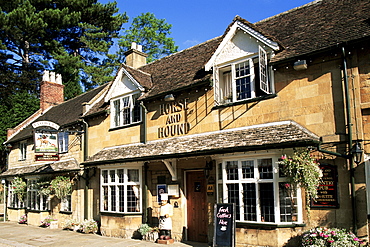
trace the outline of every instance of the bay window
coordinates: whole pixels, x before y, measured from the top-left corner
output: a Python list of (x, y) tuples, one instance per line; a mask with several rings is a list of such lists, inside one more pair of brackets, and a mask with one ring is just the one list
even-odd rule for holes
[(276, 157), (253, 158), (247, 157), (246, 158), (225, 160), (219, 164), (218, 173), (218, 191), (220, 203), (234, 203), (236, 206), (236, 222), (271, 223), (277, 224), (281, 223), (296, 222), (301, 221), (301, 205), (300, 190), (294, 191), (285, 181), (284, 176), (280, 176)]
[(141, 168), (118, 168), (116, 169), (106, 169), (101, 171), (101, 211), (104, 212), (131, 213), (141, 213)]
[(18, 198), (20, 197), (15, 193), (14, 192), (14, 188), (11, 184), (9, 187), (8, 200), (8, 207), (15, 208), (24, 208), (24, 202)]
[(114, 99), (111, 100), (111, 111), (112, 115), (111, 119), (111, 126), (112, 128), (119, 127), (131, 124), (140, 122), (141, 120), (141, 108), (140, 104), (137, 100), (140, 95), (141, 94), (132, 94), (125, 96)]
[(39, 187), (37, 184), (38, 180), (31, 179), (27, 181), (27, 208), (31, 210), (35, 210), (44, 211), (49, 210), (49, 196), (39, 193)]
[(215, 100), (217, 104), (223, 104), (241, 101), (254, 98), (273, 93), (272, 72), (269, 71), (267, 55), (266, 51), (261, 47), (259, 47), (259, 53), (238, 61), (223, 65), (218, 67), (214, 66), (215, 92)]

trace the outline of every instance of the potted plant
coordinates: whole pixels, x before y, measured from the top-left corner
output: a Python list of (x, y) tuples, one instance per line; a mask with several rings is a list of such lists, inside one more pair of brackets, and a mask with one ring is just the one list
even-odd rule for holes
[(278, 163), (280, 169), (287, 179), (286, 187), (291, 189), (288, 191), (295, 191), (299, 187), (304, 188), (306, 196), (306, 207), (309, 214), (309, 202), (310, 198), (316, 199), (317, 195), (317, 189), (321, 181), (322, 175), (322, 171), (319, 166), (320, 164), (311, 156), (309, 151), (307, 149), (300, 151), (295, 151), (292, 157), (288, 157), (285, 155), (283, 155)]
[(92, 219), (88, 219), (90, 220), (84, 220), (81, 225), (82, 225), (82, 232), (85, 233), (95, 233), (93, 234), (97, 233), (98, 229), (98, 225), (96, 221)]
[(52, 189), (55, 194), (56, 197), (60, 199), (67, 197), (67, 196), (72, 194), (72, 188), (73, 182), (70, 178), (62, 176), (59, 176), (57, 177), (51, 181), (51, 185)]
[(22, 215), (19, 220), (18, 223), (21, 224), (27, 224), (27, 215)]
[(344, 229), (333, 228), (317, 227), (306, 232), (302, 235), (301, 240), (301, 246), (303, 247), (307, 246), (328, 247), (358, 247), (362, 245), (363, 243), (357, 236), (350, 232)]
[(13, 193), (15, 193), (20, 201), (23, 201), (25, 195), (27, 191), (27, 185), (25, 181), (23, 181), (23, 179), (19, 177), (17, 177), (12, 181), (12, 185)]
[(138, 230), (139, 232), (142, 236), (143, 240), (154, 242), (158, 239), (159, 235), (159, 231), (158, 227), (151, 227), (147, 224), (141, 224)]
[(50, 225), (51, 225), (53, 221), (58, 221), (55, 219), (53, 219), (49, 214), (45, 219), (41, 221), (40, 227), (50, 227)]

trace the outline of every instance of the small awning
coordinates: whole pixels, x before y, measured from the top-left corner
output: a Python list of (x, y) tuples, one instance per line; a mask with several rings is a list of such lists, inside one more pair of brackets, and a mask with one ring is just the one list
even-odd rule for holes
[(120, 162), (150, 161), (152, 160), (199, 156), (204, 155), (222, 154), (236, 152), (282, 148), (314, 145), (320, 142), (319, 137), (305, 128), (292, 121), (283, 121), (271, 123), (218, 131), (184, 136), (152, 141), (145, 143), (134, 144), (105, 148), (88, 159), (83, 165), (88, 166)]
[(19, 176), (32, 175), (49, 174), (67, 172), (77, 171), (81, 170), (80, 165), (75, 159), (70, 159), (66, 160), (56, 161), (55, 162), (44, 164), (36, 165), (32, 165), (21, 167), (13, 168), (9, 169), (4, 172), (0, 174), (0, 177)]

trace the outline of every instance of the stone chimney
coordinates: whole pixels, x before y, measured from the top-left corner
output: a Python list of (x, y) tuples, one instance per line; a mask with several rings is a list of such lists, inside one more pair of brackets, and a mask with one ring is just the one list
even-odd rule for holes
[(146, 59), (148, 55), (146, 53), (142, 52), (142, 46), (137, 44), (134, 42), (132, 42), (131, 49), (124, 53), (126, 57), (126, 65), (127, 65), (134, 68), (138, 68), (146, 64)]
[(42, 112), (43, 112), (50, 107), (53, 106), (60, 104), (64, 102), (64, 86), (62, 83), (62, 79), (60, 74), (55, 74), (55, 72), (44, 71), (43, 77), (40, 86), (40, 108)]

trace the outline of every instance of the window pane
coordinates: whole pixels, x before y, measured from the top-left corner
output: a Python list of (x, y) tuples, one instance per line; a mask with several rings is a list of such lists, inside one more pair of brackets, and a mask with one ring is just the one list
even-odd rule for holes
[(228, 203), (235, 203), (236, 213), (236, 220), (240, 220), (240, 201), (239, 184), (227, 184), (228, 196)]
[(127, 191), (127, 202), (128, 212), (138, 212), (140, 211), (139, 204), (139, 197), (140, 195), (139, 186), (135, 185), (133, 186), (128, 186)]
[(114, 119), (114, 125), (116, 126), (120, 126), (120, 118), (121, 114), (120, 105), (120, 100), (116, 100), (113, 102), (114, 110), (114, 114), (115, 112)]
[(103, 186), (103, 197), (102, 199), (103, 203), (103, 207), (104, 211), (108, 211), (108, 186)]
[(227, 180), (238, 180), (238, 161), (227, 161), (226, 164)]
[(111, 207), (111, 211), (116, 211), (116, 187), (114, 186), (110, 186), (110, 197)]
[(251, 85), (251, 80), (249, 75), (248, 77), (246, 77), (239, 79), (236, 80), (236, 86), (237, 100), (239, 100), (251, 98), (251, 90), (252, 92)]
[(244, 215), (244, 220), (251, 221), (256, 221), (257, 219), (256, 192), (256, 185), (253, 183), (246, 183), (244, 184), (243, 185), (243, 195)]
[(124, 192), (124, 187), (125, 186), (122, 185), (118, 186), (119, 202), (118, 201), (119, 205), (119, 210), (117, 211), (121, 212), (124, 212), (124, 205), (125, 201)]
[(125, 108), (123, 111), (123, 124), (130, 124), (131, 122), (131, 109), (129, 108)]
[(294, 191), (290, 184), (288, 185), (283, 182), (279, 183), (279, 192), (280, 212), (280, 221), (283, 222), (292, 222), (297, 221), (297, 194), (295, 190)]
[(138, 94), (136, 95), (131, 96), (133, 97), (133, 122), (137, 122), (141, 121), (141, 108), (140, 104), (137, 100), (137, 99), (140, 95)]
[(264, 222), (273, 222), (275, 221), (274, 202), (273, 183), (260, 183), (259, 186), (260, 203), (261, 217), (261, 221)]
[(120, 183), (124, 183), (124, 170), (123, 169), (119, 169), (117, 170), (118, 178), (118, 182)]
[(250, 178), (254, 178), (254, 161), (252, 160), (248, 161), (242, 161), (242, 169), (243, 179)]
[(103, 183), (108, 183), (108, 170), (103, 170), (102, 173)]
[(110, 182), (113, 182), (114, 184), (115, 180), (115, 170), (110, 170)]
[(128, 182), (139, 182), (139, 170), (137, 169), (128, 169)]
[(258, 161), (259, 175), (260, 179), (272, 179), (273, 177), (273, 172), (272, 159), (259, 159)]

